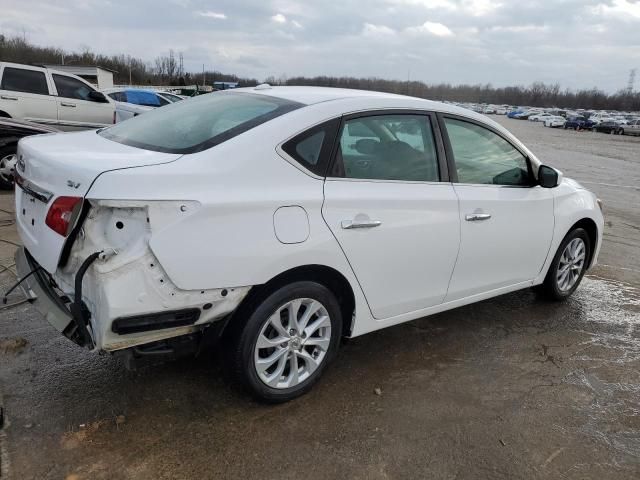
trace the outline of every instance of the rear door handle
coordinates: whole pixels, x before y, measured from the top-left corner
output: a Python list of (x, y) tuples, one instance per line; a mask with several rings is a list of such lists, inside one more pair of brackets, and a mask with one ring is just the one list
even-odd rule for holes
[(61, 102), (60, 105), (66, 107), (70, 107), (75, 108), (76, 106), (76, 104), (64, 102)]
[(487, 220), (491, 218), (491, 214), (483, 213), (475, 213), (471, 214), (467, 214), (464, 219), (467, 221), (473, 222), (478, 221), (483, 221)]
[(380, 226), (383, 222), (376, 220), (343, 220), (341, 223), (341, 227), (344, 229), (352, 229), (367, 228), (371, 228)]
[(18, 99), (18, 97), (9, 96), (5, 95), (1, 95), (0, 98), (0, 99), (9, 100), (17, 101)]

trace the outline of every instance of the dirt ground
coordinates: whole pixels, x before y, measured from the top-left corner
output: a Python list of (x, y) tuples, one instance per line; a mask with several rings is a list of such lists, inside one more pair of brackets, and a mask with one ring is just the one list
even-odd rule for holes
[[(0, 311), (0, 400), (4, 413), (4, 425), (0, 432), (0, 479), (207, 479), (211, 478), (310, 479), (344, 478), (365, 479), (640, 479), (640, 138), (548, 129), (530, 122), (499, 118), (542, 159), (596, 192), (604, 200), (607, 223), (600, 262), (569, 301), (557, 305), (540, 300), (529, 289), (357, 338), (344, 345), (335, 363), (309, 395), (281, 406), (261, 406), (226, 383), (216, 360), (208, 355), (129, 372), (114, 358), (84, 351), (55, 332), (28, 303)], [(11, 265), (16, 235), (11, 220), (12, 194), (0, 195), (0, 265)], [(14, 281), (8, 272), (1, 272), (0, 290)]]

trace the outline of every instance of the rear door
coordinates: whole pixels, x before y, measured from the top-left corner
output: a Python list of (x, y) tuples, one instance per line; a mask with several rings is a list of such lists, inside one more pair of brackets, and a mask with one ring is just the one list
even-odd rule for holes
[(55, 98), (51, 94), (51, 88), (44, 70), (36, 67), (23, 66), (17, 67), (5, 65), (0, 83), (0, 109), (8, 113), (11, 117), (40, 123), (57, 124), (57, 109)]
[(115, 106), (110, 102), (100, 102), (92, 100), (89, 96), (95, 89), (85, 82), (77, 78), (52, 72), (52, 77), (57, 93), (56, 99), (58, 107), (59, 127), (66, 130), (89, 129), (100, 128), (107, 125), (113, 124)]
[(453, 161), (450, 167), (460, 205), (461, 240), (460, 251), (447, 296), (446, 301), (451, 301), (530, 281), (539, 274), (549, 251), (554, 227), (553, 190), (540, 187), (534, 181), (529, 161), (523, 153), (498, 132), (476, 122), (452, 116), (442, 116), (442, 124), (449, 158)]
[(340, 128), (331, 166), (325, 182), (325, 200), (322, 211), (325, 220), (344, 252), (362, 288), (374, 318), (383, 319), (437, 305), (443, 301), (454, 265), (460, 240), (460, 226), (457, 198), (451, 184), (446, 181), (446, 165), (435, 117), (421, 112), (412, 113), (400, 112), (370, 112), (345, 117)]

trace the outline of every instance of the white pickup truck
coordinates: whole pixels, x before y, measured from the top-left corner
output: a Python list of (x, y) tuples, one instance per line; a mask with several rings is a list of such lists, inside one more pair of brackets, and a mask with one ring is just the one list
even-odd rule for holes
[(12, 63), (0, 62), (0, 117), (7, 117), (50, 125), (62, 130), (96, 129), (115, 123), (115, 106), (113, 102), (83, 79), (74, 75), (46, 68)]

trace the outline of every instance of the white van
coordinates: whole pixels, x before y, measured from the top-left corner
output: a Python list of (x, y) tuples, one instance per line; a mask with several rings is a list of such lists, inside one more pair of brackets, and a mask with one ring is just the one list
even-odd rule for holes
[(4, 62), (0, 62), (0, 117), (7, 117), (50, 125), (63, 130), (97, 129), (115, 123), (115, 106), (113, 102), (87, 82), (78, 76), (46, 68)]

